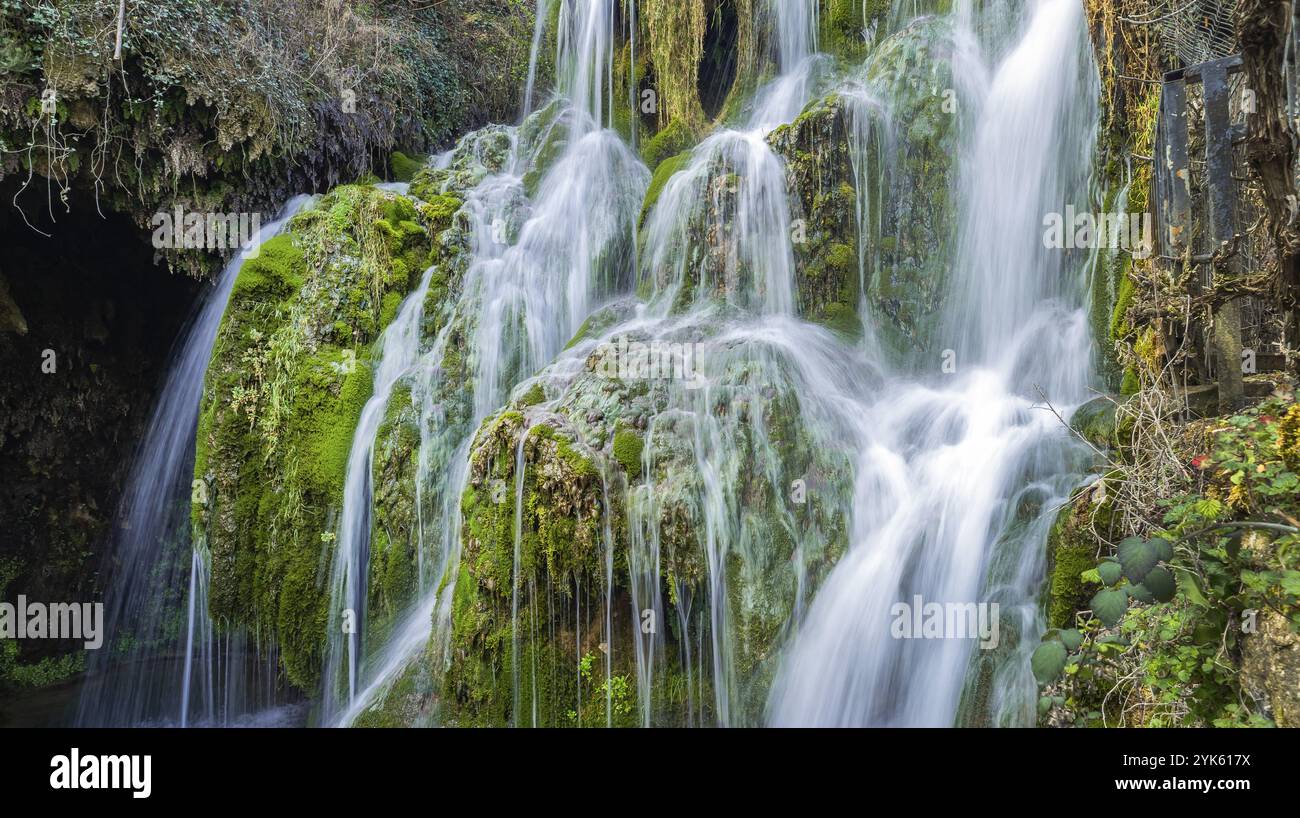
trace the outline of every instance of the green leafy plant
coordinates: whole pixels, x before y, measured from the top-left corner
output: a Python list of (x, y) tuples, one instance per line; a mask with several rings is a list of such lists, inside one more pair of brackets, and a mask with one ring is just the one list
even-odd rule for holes
[(1192, 491), (1164, 502), (1164, 529), (1147, 539), (1130, 537), (1081, 577), (1102, 586), (1078, 620), (1082, 642), (1076, 651), (1056, 630), (1045, 635), (1030, 664), (1041, 689), (1039, 715), (1055, 724), (1166, 726), (1192, 724), (1221, 726), (1268, 725), (1269, 719), (1254, 710), (1240, 689), (1243, 624), (1259, 612), (1282, 617), (1293, 631), (1300, 631), (1300, 525), (1295, 518), (1300, 514), (1300, 406), (1278, 397), (1220, 423), (1207, 434), (1208, 449), (1190, 462), (1197, 479)]

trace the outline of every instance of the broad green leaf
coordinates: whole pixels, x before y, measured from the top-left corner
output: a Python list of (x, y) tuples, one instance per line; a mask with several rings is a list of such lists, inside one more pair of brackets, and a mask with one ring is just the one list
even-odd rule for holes
[(1134, 584), (1141, 583), (1147, 574), (1158, 563), (1158, 556), (1155, 549), (1150, 544), (1134, 538), (1129, 538), (1121, 543), (1118, 550), (1118, 556), (1124, 575)]
[(1121, 580), (1123, 572), (1122, 566), (1118, 562), (1110, 561), (1104, 561), (1098, 565), (1097, 570), (1102, 582), (1106, 586), (1114, 586)]
[(1061, 642), (1053, 640), (1042, 644), (1036, 649), (1031, 658), (1031, 669), (1036, 679), (1040, 685), (1047, 685), (1056, 679), (1061, 673), (1065, 666), (1067, 655), (1065, 647)]
[(1093, 612), (1102, 622), (1106, 627), (1113, 627), (1122, 619), (1127, 608), (1128, 596), (1124, 590), (1106, 589), (1097, 593), (1093, 598), (1091, 604)]
[(1176, 593), (1177, 587), (1175, 580), (1168, 570), (1162, 567), (1158, 567), (1151, 570), (1142, 583), (1155, 599), (1160, 602), (1167, 602), (1173, 599)]
[(1059, 630), (1058, 637), (1068, 651), (1073, 652), (1078, 650), (1083, 641), (1083, 635), (1077, 629)]
[(1153, 538), (1149, 543), (1155, 551), (1159, 560), (1167, 563), (1171, 561), (1173, 557), (1173, 547), (1170, 542), (1162, 538)]
[(1153, 602), (1155, 598), (1151, 591), (1142, 583), (1126, 586), (1128, 594), (1132, 599), (1144, 604), (1149, 604)]

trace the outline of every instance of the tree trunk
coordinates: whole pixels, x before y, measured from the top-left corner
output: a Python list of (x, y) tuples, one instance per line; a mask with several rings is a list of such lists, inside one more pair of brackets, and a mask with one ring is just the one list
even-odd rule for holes
[[(1247, 86), (1254, 94), (1254, 111), (1247, 114), (1248, 132), (1246, 154), (1253, 168), (1259, 175), (1268, 218), (1269, 235), (1277, 251), (1276, 297), (1291, 316), (1288, 322), (1288, 346), (1295, 350), (1300, 343), (1300, 233), (1295, 223), (1296, 193), (1292, 131), (1286, 115), (1287, 89), (1282, 67), (1293, 14), (1293, 4), (1284, 0), (1241, 0), (1237, 13), (1237, 31), (1241, 46)], [(1296, 360), (1287, 361), (1294, 372)]]

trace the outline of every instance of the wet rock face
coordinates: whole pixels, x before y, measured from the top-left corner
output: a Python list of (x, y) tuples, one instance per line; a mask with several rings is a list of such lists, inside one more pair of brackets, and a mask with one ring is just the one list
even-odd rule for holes
[[(959, 109), (951, 81), (947, 22), (921, 19), (882, 43), (862, 68), (856, 84), (812, 103), (794, 123), (775, 130), (767, 139), (786, 166), (791, 200), (800, 315), (848, 335), (862, 332), (862, 321), (868, 319), (887, 348), (902, 354), (928, 348), (933, 323), (943, 310), (952, 211), (953, 167)], [(870, 315), (858, 315), (864, 302)]]
[(785, 164), (791, 196), (795, 256), (798, 273), (798, 300), (800, 313), (808, 319), (823, 322), (850, 333), (861, 332), (857, 313), (860, 297), (859, 236), (857, 218), (857, 195), (850, 144), (848, 113), (835, 97), (815, 103), (792, 125), (777, 129), (768, 140)]
[[(759, 722), (786, 625), (797, 610), (801, 589), (815, 588), (845, 548), (848, 499), (832, 487), (850, 485), (848, 462), (822, 444), (800, 407), (796, 388), (775, 370), (755, 370), (718, 349), (708, 391), (685, 390), (672, 380), (612, 376), (603, 366), (620, 308), (610, 317), (597, 316), (554, 366), (517, 390), (509, 408), (486, 421), (473, 442), (470, 485), (462, 501), (464, 549), (455, 592), (450, 661), (439, 707), (451, 724), (503, 724), (538, 717), (540, 724), (563, 726), (578, 719), (571, 702), (595, 696), (594, 712), (582, 711), (583, 721), (666, 724), (711, 723), (726, 706), (730, 724)], [(648, 716), (638, 701), (633, 711), (605, 711), (606, 660), (610, 685), (650, 672)], [(696, 655), (701, 648), (711, 657), (714, 637), (726, 657), (723, 678), (714, 678), (713, 659)], [(638, 618), (657, 624), (656, 638), (645, 639), (638, 664)], [(572, 680), (574, 669), (592, 661), (595, 675)], [(808, 498), (790, 496), (795, 481), (808, 488)], [(717, 517), (708, 507), (719, 502), (728, 510)], [(521, 700), (512, 698), (517, 667)], [(635, 342), (652, 342), (650, 334), (632, 334)], [(709, 526), (727, 526), (712, 539)], [(535, 691), (541, 710), (531, 709)]]
[(953, 254), (949, 245), (957, 212), (955, 198), (959, 124), (963, 113), (952, 74), (951, 22), (933, 18), (916, 21), (881, 44), (867, 67), (867, 87), (883, 99), (886, 124), (874, 126), (878, 162), (889, 171), (879, 177), (882, 187), (864, 199), (877, 236), (870, 249), (867, 294), (875, 322), (882, 327), (887, 344), (901, 350), (930, 350), (936, 342), (931, 335), (946, 306), (948, 272)]
[(1300, 727), (1300, 634), (1294, 633), (1285, 618), (1272, 611), (1260, 611), (1258, 615), (1257, 632), (1244, 638), (1242, 652), (1242, 686), (1244, 691), (1254, 699), (1265, 715), (1271, 716), (1278, 727)]
[[(372, 389), (372, 345), (436, 254), (432, 237), (446, 228), (457, 206), (442, 196), (424, 204), (370, 187), (349, 186), (338, 189), (292, 220), (287, 232), (264, 244), (258, 257), (245, 263), (234, 286), (207, 377), (199, 427), (195, 477), (207, 485), (207, 502), (194, 506), (195, 534), (206, 541), (212, 557), (211, 615), (228, 627), (258, 627), (281, 645), (290, 682), (303, 689), (315, 688), (326, 625), (327, 584), (321, 582), (321, 566), (327, 566), (355, 427)], [(409, 593), (411, 556), (404, 540), (380, 542), (382, 573), (389, 583), (377, 595), (381, 611), (406, 602), (401, 592)], [(409, 516), (409, 509), (393, 508), (380, 521), (391, 524)], [(410, 452), (410, 441), (399, 436), (382, 450), (391, 457), (394, 446)]]
[[(0, 486), (0, 594), (9, 602), (20, 593), (35, 601), (95, 601), (100, 588), (99, 577), (112, 568), (99, 560), (110, 538), (122, 482), (165, 372), (170, 346), (201, 292), (201, 286), (153, 265), (152, 248), (137, 239), (132, 223), (120, 217), (95, 215), (93, 200), (74, 199), (72, 212), (56, 211), (57, 221), (50, 221), (48, 212), (22, 196), (32, 228), (10, 204), (16, 190), (0, 183), (0, 234), (4, 248), (0, 262), (0, 317), (0, 364)], [(58, 652), (80, 649), (80, 645), (41, 640), (20, 641), (22, 664)]]

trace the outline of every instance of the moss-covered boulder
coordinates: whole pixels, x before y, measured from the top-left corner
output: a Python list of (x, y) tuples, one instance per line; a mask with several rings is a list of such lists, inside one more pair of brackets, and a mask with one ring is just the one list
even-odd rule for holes
[[(948, 272), (952, 262), (951, 241), (955, 219), (955, 163), (962, 101), (954, 91), (951, 22), (948, 18), (922, 18), (882, 42), (869, 59), (863, 79), (867, 99), (853, 101), (858, 111), (854, 139), (872, 145), (876, 156), (866, 165), (859, 164), (859, 173), (876, 180), (874, 189), (859, 196), (874, 233), (867, 247), (866, 291), (870, 310), (887, 346), (899, 350), (930, 350), (936, 342), (932, 337), (937, 321), (946, 308)], [(886, 124), (868, 121), (877, 101), (882, 104)]]
[(859, 262), (858, 195), (850, 137), (852, 114), (834, 96), (814, 103), (792, 124), (775, 130), (768, 139), (785, 163), (792, 200), (792, 241), (796, 259), (798, 303), (801, 315), (853, 334), (862, 332), (857, 313), (861, 296), (862, 269)]
[[(196, 535), (206, 541), (211, 557), (210, 613), (219, 628), (242, 626), (268, 636), (279, 644), (289, 682), (305, 690), (316, 686), (326, 625), (327, 575), (350, 449), (359, 414), (372, 393), (372, 345), (435, 256), (432, 235), (448, 225), (428, 220), (446, 212), (419, 206), (410, 199), (365, 186), (341, 187), (293, 219), (285, 232), (266, 243), (257, 257), (246, 261), (236, 279), (217, 339), (204, 390), (197, 441), (194, 519)], [(406, 571), (393, 559), (383, 574)]]
[(1097, 584), (1090, 584), (1083, 578), (1083, 574), (1096, 568), (1099, 557), (1108, 550), (1094, 531), (1094, 518), (1090, 492), (1082, 492), (1076, 501), (1063, 507), (1052, 527), (1047, 542), (1048, 564), (1047, 586), (1043, 595), (1049, 628), (1074, 628), (1076, 612), (1087, 609), (1091, 597), (1098, 589)]
[[(811, 103), (793, 123), (774, 130), (767, 139), (786, 166), (791, 197), (799, 313), (842, 333), (857, 334), (868, 319), (887, 348), (899, 353), (926, 348), (933, 325), (943, 310), (952, 218), (952, 160), (956, 150), (957, 111), (950, 73), (950, 22), (927, 18), (915, 22), (881, 43), (860, 66), (849, 70), (836, 91)], [(865, 302), (870, 315), (857, 314)]]
[[(539, 378), (518, 388), (509, 408), (487, 420), (474, 440), (469, 485), (462, 500), (463, 552), (455, 580), (450, 658), (439, 707), (448, 724), (570, 724), (759, 723), (783, 639), (803, 597), (818, 585), (846, 547), (851, 466), (822, 436), (829, 433), (804, 414), (796, 384), (780, 364), (769, 367), (723, 343), (709, 355), (709, 390), (687, 389), (673, 380), (614, 376), (603, 364), (624, 331), (598, 320)], [(629, 330), (629, 342), (654, 343), (652, 333)], [(700, 438), (722, 441), (704, 452), (695, 445)]]

